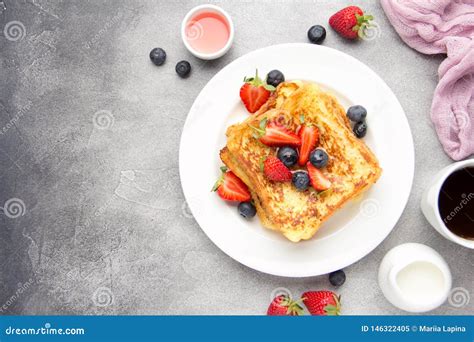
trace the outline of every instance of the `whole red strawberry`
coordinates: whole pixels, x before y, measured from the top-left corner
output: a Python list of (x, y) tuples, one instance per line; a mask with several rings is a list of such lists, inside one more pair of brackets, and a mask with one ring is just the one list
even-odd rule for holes
[(258, 76), (258, 69), (255, 76), (249, 78), (247, 77), (243, 79), (245, 83), (241, 86), (240, 91), (240, 97), (245, 106), (250, 113), (254, 113), (267, 101), (270, 96), (271, 92), (275, 90), (275, 87), (269, 85)]
[(273, 156), (268, 156), (270, 157), (266, 158), (263, 164), (263, 170), (265, 175), (269, 180), (279, 182), (284, 182), (292, 180), (292, 173), (277, 157)]
[(311, 315), (340, 315), (340, 297), (331, 291), (307, 291), (302, 296), (303, 302)]
[(273, 299), (269, 306), (267, 310), (267, 315), (274, 316), (297, 316), (302, 315), (303, 311), (302, 307), (297, 302), (292, 300), (292, 299), (285, 295), (279, 295)]
[(364, 14), (364, 12), (359, 7), (355, 6), (349, 6), (339, 11), (330, 17), (329, 22), (330, 26), (343, 37), (349, 39), (363, 38), (365, 34), (367, 28), (371, 26), (370, 21), (373, 20), (373, 16)]

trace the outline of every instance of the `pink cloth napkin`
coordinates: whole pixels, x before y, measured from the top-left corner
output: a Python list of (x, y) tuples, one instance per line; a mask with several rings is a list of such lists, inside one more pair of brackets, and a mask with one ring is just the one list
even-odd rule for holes
[(439, 139), (448, 155), (455, 160), (460, 160), (474, 154), (474, 0), (381, 0), (382, 6), (388, 18), (402, 39), (411, 47), (424, 54), (447, 54), (447, 58), (442, 62), (439, 68), (439, 82), (435, 91), (431, 109), (431, 118), (435, 126)]

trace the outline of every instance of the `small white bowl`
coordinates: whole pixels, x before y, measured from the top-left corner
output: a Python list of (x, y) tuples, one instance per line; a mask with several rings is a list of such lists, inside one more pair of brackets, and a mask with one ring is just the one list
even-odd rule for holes
[[(221, 8), (217, 6), (208, 4), (204, 4), (195, 7), (188, 12), (184, 18), (181, 25), (181, 36), (184, 44), (188, 50), (190, 52), (195, 56), (201, 59), (207, 60), (211, 60), (216, 59), (224, 55), (230, 48), (233, 42), (234, 36), (234, 28), (232, 20), (230, 16), (226, 11)], [(197, 51), (191, 47), (187, 39), (186, 34), (186, 27), (190, 19), (201, 12), (211, 12), (219, 14), (225, 19), (228, 25), (229, 29), (229, 37), (225, 46), (221, 49), (216, 52), (212, 53), (204, 53)]]

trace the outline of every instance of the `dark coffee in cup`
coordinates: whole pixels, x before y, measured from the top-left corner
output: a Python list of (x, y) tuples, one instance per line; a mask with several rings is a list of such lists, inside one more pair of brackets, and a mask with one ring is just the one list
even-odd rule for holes
[(474, 167), (466, 167), (455, 171), (447, 177), (442, 186), (439, 194), (438, 203), (439, 212), (443, 221), (448, 229), (457, 236), (467, 239), (474, 240)]

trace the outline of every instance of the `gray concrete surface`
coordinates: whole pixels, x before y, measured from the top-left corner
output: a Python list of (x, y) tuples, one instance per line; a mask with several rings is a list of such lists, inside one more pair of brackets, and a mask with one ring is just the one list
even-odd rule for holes
[[(324, 44), (354, 56), (371, 67), (388, 83), (403, 105), (412, 129), (416, 151), (416, 170), (413, 189), (406, 210), (390, 236), (372, 253), (347, 269), (347, 282), (341, 289), (345, 314), (403, 314), (385, 300), (376, 283), (377, 268), (382, 257), (391, 248), (403, 242), (421, 242), (438, 250), (451, 266), (455, 287), (462, 287), (473, 297), (473, 252), (445, 240), (428, 225), (419, 208), (420, 195), (434, 172), (451, 162), (442, 151), (428, 116), (432, 94), (437, 82), (437, 68), (443, 57), (421, 55), (404, 45), (390, 26), (377, 1), (266, 1), (218, 1), (233, 17), (236, 29), (235, 45), (226, 56), (214, 62), (204, 63), (194, 58), (185, 50), (179, 35), (180, 23), (186, 12), (201, 1), (80, 1), (4, 0), (0, 5), (0, 206), (5, 207), (0, 217), (0, 313), (5, 314), (264, 314), (273, 290), (282, 286), (297, 295), (308, 289), (329, 288), (327, 276), (302, 279), (289, 279), (266, 275), (242, 266), (225, 255), (203, 233), (186, 208), (178, 174), (178, 151), (180, 134), (188, 111), (199, 91), (214, 74), (234, 59), (257, 48), (279, 43), (306, 42), (306, 31), (313, 23), (325, 24), (332, 13), (349, 3), (360, 4), (375, 16), (381, 35), (372, 41), (348, 43), (329, 30)], [(474, 298), (461, 307), (446, 303), (432, 314), (473, 314)], [(148, 52), (157, 45), (166, 49), (169, 58), (163, 67), (155, 67), (149, 62)], [(176, 77), (173, 65), (181, 59), (188, 59), (194, 67), (191, 77), (185, 80)]]

